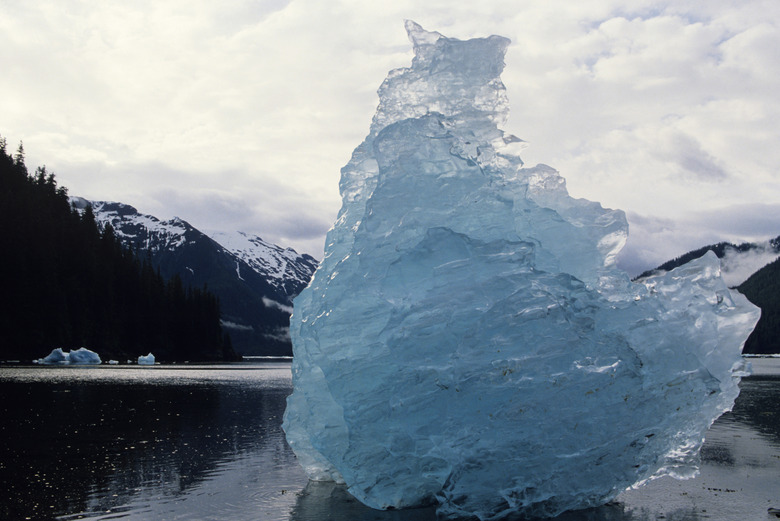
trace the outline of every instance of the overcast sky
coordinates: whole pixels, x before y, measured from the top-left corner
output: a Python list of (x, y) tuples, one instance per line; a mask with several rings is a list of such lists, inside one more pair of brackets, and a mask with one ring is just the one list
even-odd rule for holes
[(322, 0), (148, 1), (0, 0), (0, 132), (14, 149), (23, 140), (30, 169), (43, 163), (74, 196), (123, 202), (164, 219), (177, 216), (202, 229), (243, 230), (321, 258), (325, 236), (339, 208), (338, 172), (367, 133), (377, 102), (376, 91), (389, 69), (408, 66), (413, 54), (402, 23), (407, 18), (446, 35), (462, 39), (499, 34), (511, 39), (503, 78), (512, 108), (506, 130), (529, 142), (523, 158), (528, 167), (543, 162), (561, 171), (571, 194), (627, 211), (631, 237), (620, 261), (632, 274), (713, 241), (761, 241), (780, 234), (780, 4), (777, 0), (625, 1), (602, 0), (412, 1)]

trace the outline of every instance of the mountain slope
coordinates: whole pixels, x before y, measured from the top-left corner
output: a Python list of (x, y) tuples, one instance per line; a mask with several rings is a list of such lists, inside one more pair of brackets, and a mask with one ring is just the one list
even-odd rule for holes
[(737, 289), (762, 310), (762, 315), (756, 327), (748, 339), (745, 346), (745, 352), (759, 354), (780, 353), (780, 258), (759, 270), (751, 276), (741, 285)]
[(217, 231), (204, 231), (208, 236), (231, 252), (237, 257), (242, 260), (256, 272), (266, 278), (269, 283), (287, 295), (296, 296), (305, 288), (318, 264), (318, 260), (307, 254), (298, 254), (293, 248), (285, 248), (266, 242), (262, 238), (241, 232), (230, 233)]
[(96, 220), (102, 224), (111, 224), (120, 240), (137, 251), (141, 257), (146, 256), (165, 278), (178, 274), (185, 283), (197, 287), (205, 286), (219, 297), (222, 311), (222, 325), (231, 336), (234, 349), (241, 355), (290, 355), (289, 322), (293, 299), (308, 282), (316, 266), (316, 260), (307, 255), (299, 255), (293, 250), (285, 250), (244, 234), (235, 234), (253, 247), (236, 247), (243, 242), (227, 234), (214, 234), (230, 243), (234, 248), (226, 247), (179, 218), (162, 221), (153, 216), (141, 214), (133, 207), (125, 204), (72, 198), (72, 203), (81, 208), (91, 203)]
[(5, 140), (0, 136), (0, 242), (3, 246), (0, 258), (0, 285), (4, 306), (0, 318), (0, 360), (31, 360), (47, 356), (55, 348), (72, 350), (85, 346), (107, 359), (125, 360), (152, 352), (162, 361), (189, 360), (214, 361), (235, 359), (235, 355), (222, 333), (217, 297), (211, 293), (187, 287), (177, 278), (165, 280), (147, 264), (121, 245), (111, 226), (98, 226), (91, 211), (76, 212), (71, 207), (65, 187), (58, 186), (54, 176), (40, 166), (32, 176), (25, 166), (21, 144), (15, 158), (6, 153)]

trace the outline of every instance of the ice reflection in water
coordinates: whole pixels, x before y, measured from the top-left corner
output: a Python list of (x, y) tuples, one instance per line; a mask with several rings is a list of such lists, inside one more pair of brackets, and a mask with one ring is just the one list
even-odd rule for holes
[[(286, 444), (280, 427), (286, 397), (291, 391), (289, 364), (225, 365), (221, 366), (46, 368), (0, 367), (0, 494), (0, 519), (244, 520), (317, 521), (325, 520), (434, 521), (433, 509), (389, 512), (374, 511), (353, 500), (341, 487), (308, 482)], [(621, 495), (615, 503), (596, 509), (566, 514), (559, 521), (633, 521), (648, 520), (765, 519), (769, 507), (780, 507), (780, 360), (758, 363), (777, 375), (755, 376), (742, 382), (743, 391), (733, 412), (722, 417), (710, 430), (703, 452), (702, 476), (683, 482), (664, 478)]]

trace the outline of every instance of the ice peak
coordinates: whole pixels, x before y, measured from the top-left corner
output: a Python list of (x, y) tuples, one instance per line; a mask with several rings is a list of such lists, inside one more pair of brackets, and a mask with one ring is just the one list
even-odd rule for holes
[(417, 23), (407, 20), (406, 29), (414, 48), (415, 55), (411, 67), (392, 70), (379, 90), (380, 103), (372, 125), (372, 134), (376, 135), (384, 128), (398, 121), (433, 113), (463, 121), (486, 118), (495, 123), (503, 123), (508, 112), (508, 102), (500, 75), (504, 67), (504, 55), (511, 40), (500, 36), (493, 36), (462, 41), (454, 38), (448, 38), (437, 32), (426, 31)]
[(415, 59), (413, 63), (413, 69), (422, 66), (429, 67), (434, 60), (434, 70), (445, 70), (449, 73), (464, 76), (473, 80), (476, 73), (478, 82), (480, 77), (497, 77), (503, 71), (504, 65), (503, 59), (507, 48), (511, 42), (508, 38), (495, 35), (484, 38), (476, 38), (465, 41), (454, 38), (449, 38), (436, 31), (427, 31), (414, 21), (406, 20), (405, 25), (409, 39), (413, 44)]
[(422, 26), (411, 20), (405, 20), (405, 28), (409, 38), (414, 46), (415, 54), (418, 54), (418, 48), (427, 45), (433, 45), (440, 39), (445, 37), (442, 34), (434, 31), (426, 31)]

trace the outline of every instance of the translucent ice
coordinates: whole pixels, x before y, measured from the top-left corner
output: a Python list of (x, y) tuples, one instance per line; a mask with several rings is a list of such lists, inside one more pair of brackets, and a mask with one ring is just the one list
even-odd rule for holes
[(101, 364), (101, 360), (98, 354), (83, 347), (69, 352), (64, 352), (62, 348), (53, 349), (51, 353), (44, 358), (37, 360), (38, 363), (48, 365), (88, 364)]
[(99, 355), (95, 352), (83, 347), (76, 350), (72, 350), (69, 354), (69, 359), (71, 364), (101, 364), (101, 360)]
[(369, 133), (342, 171), (340, 186), (343, 205), (326, 243), (326, 254), (309, 287), (296, 299), (292, 323), (294, 392), (289, 398), (284, 423), (289, 442), (311, 479), (343, 481), (355, 497), (376, 509), (436, 503), (443, 516), (471, 515), (492, 520), (511, 514), (550, 515), (603, 503), (630, 486), (659, 475), (690, 476), (695, 470), (703, 435), (713, 420), (733, 405), (742, 369), (741, 347), (760, 314), (741, 294), (729, 290), (720, 276), (718, 259), (712, 253), (666, 274), (633, 284), (614, 264), (628, 234), (624, 213), (568, 196), (562, 176), (544, 164), (525, 169), (517, 153), (522, 141), (499, 130), (509, 108), (500, 76), (508, 40), (497, 36), (460, 42), (406, 22), (415, 53), (412, 67), (391, 71), (379, 90), (380, 102)]
[(137, 362), (140, 365), (154, 365), (155, 363), (155, 359), (154, 354), (150, 353), (147, 355), (142, 355), (138, 357)]
[(43, 358), (36, 360), (37, 363), (42, 364), (50, 365), (59, 364), (69, 364), (69, 353), (64, 352), (62, 348), (54, 348), (50, 354)]

